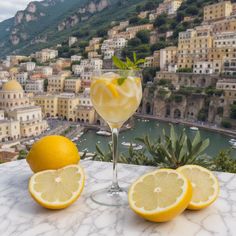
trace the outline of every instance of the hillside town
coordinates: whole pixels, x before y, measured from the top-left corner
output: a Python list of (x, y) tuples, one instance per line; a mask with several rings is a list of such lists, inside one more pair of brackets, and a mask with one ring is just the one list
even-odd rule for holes
[[(28, 56), (18, 55), (9, 55), (0, 63), (0, 161), (4, 162), (16, 158), (23, 148), (22, 144), (26, 145), (39, 136), (59, 132), (66, 134), (75, 132), (76, 129), (79, 134), (84, 125), (99, 126), (105, 123), (93, 108), (90, 98), (90, 89), (91, 77), (94, 70), (115, 68), (111, 60), (114, 55), (121, 57), (122, 51), (131, 39), (134, 39), (139, 32), (146, 31), (150, 33), (150, 43), (158, 42), (160, 37), (170, 38), (174, 31), (169, 31), (163, 35), (159, 35), (153, 23), (156, 18), (164, 13), (169, 17), (173, 19), (183, 0), (165, 0), (157, 9), (150, 11), (142, 11), (137, 15), (141, 19), (147, 19), (148, 23), (137, 25), (131, 25), (129, 21), (121, 21), (109, 29), (106, 37), (94, 37), (90, 39), (83, 55), (75, 54), (68, 58), (59, 57), (60, 44), (52, 48), (45, 48)], [(177, 45), (172, 45), (153, 52), (142, 65), (143, 69), (154, 68), (156, 74), (152, 80), (145, 82), (143, 101), (137, 113), (144, 115), (149, 115), (157, 118), (178, 121), (185, 121), (194, 124), (199, 123), (227, 129), (236, 126), (236, 4), (229, 1), (221, 1), (214, 4), (205, 6), (203, 20), (198, 26), (179, 33)], [(67, 41), (68, 47), (72, 47), (80, 40), (72, 35)], [(193, 17), (185, 17), (183, 21), (193, 21)]]

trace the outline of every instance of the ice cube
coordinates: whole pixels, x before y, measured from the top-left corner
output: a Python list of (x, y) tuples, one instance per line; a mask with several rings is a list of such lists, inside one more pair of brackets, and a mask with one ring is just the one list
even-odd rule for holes
[(108, 79), (120, 78), (120, 75), (113, 72), (109, 72), (105, 73), (101, 76)]

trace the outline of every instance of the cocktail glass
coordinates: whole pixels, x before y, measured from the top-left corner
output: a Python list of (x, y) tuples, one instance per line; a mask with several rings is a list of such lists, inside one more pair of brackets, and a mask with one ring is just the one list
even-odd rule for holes
[(142, 97), (142, 91), (141, 74), (139, 71), (129, 70), (98, 70), (93, 73), (90, 93), (92, 104), (99, 115), (106, 121), (110, 128), (112, 133), (113, 170), (113, 177), (111, 186), (108, 188), (99, 190), (93, 193), (91, 197), (93, 201), (102, 205), (115, 206), (119, 206), (127, 204), (127, 191), (119, 186), (117, 175), (117, 162), (119, 157), (118, 148), (118, 140), (119, 130), (122, 126), (135, 112), (139, 107)]

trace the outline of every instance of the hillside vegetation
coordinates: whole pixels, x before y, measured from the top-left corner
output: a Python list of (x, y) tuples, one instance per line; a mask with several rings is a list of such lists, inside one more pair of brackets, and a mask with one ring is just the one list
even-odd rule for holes
[[(60, 43), (65, 43), (69, 36), (73, 35), (79, 37), (80, 45), (83, 49), (86, 45), (86, 41), (94, 36), (99, 36), (106, 37), (106, 33), (113, 23), (122, 20), (130, 20), (130, 25), (136, 25), (150, 22), (148, 19), (141, 19), (137, 17), (139, 11), (152, 10), (156, 8), (163, 0), (86, 0), (45, 0), (41, 2), (31, 2), (26, 9), (17, 13), (15, 17), (0, 23), (0, 58), (12, 53), (25, 54), (26, 55), (43, 48), (54, 46)], [(164, 14), (158, 17), (153, 23), (160, 36), (156, 44), (150, 45), (147, 40), (150, 37), (149, 32), (142, 32), (129, 42), (122, 54), (124, 56), (130, 55), (132, 51), (136, 51), (142, 57), (150, 55), (156, 50), (163, 48), (167, 46), (177, 44), (178, 33), (201, 23), (203, 14), (203, 6), (217, 1), (210, 0), (186, 0), (178, 10), (176, 17), (170, 18)], [(173, 36), (167, 40), (161, 35), (171, 30), (174, 31)], [(190, 22), (183, 22), (184, 16), (191, 16), (195, 19)], [(70, 52), (65, 55), (70, 55)]]

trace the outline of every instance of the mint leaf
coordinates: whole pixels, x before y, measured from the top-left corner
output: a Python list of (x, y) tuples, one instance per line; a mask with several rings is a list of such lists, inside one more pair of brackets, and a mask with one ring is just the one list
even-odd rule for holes
[(134, 63), (127, 57), (126, 58), (126, 64), (128, 69), (134, 69), (136, 67)]
[[(138, 65), (141, 64), (142, 64), (146, 61), (145, 59), (141, 59), (137, 60), (137, 57), (135, 51), (133, 54), (133, 61), (129, 59), (131, 58), (126, 57), (126, 61), (125, 62), (121, 60), (115, 56), (112, 57), (113, 63), (118, 69), (126, 71), (133, 70), (138, 70), (140, 69)], [(117, 79), (117, 81), (118, 85), (122, 85), (127, 78), (128, 77), (124, 76)]]
[(112, 59), (115, 66), (120, 69), (127, 69), (127, 67), (126, 63), (125, 63), (115, 56), (113, 56)]
[(121, 86), (127, 78), (123, 77), (122, 77), (118, 79), (117, 78), (118, 85), (120, 85)]
[(133, 52), (133, 58), (135, 65), (137, 61), (137, 56), (135, 52)]
[(146, 62), (146, 60), (144, 59), (138, 59), (140, 60), (136, 61), (136, 65), (142, 64)]

